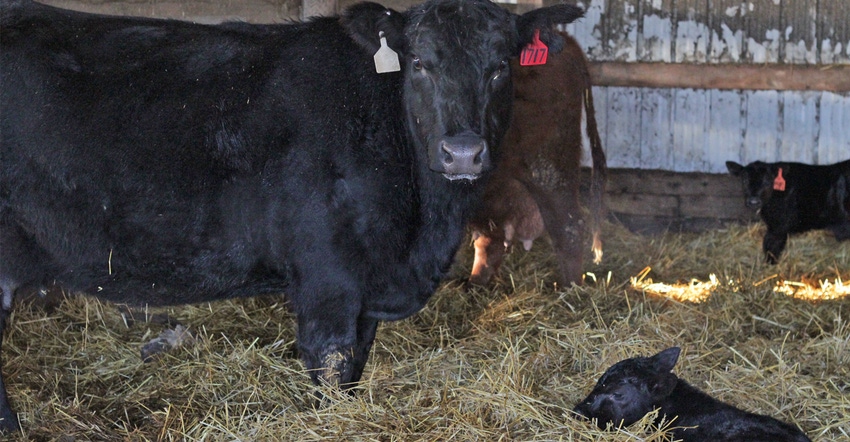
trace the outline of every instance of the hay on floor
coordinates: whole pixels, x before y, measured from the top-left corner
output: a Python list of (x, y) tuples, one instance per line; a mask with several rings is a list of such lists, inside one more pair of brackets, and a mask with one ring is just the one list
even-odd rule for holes
[[(531, 252), (515, 251), (508, 257), (500, 277), (491, 288), (467, 288), (461, 283), (471, 264), (471, 247), (461, 249), (454, 272), (422, 312), (402, 321), (382, 324), (362, 384), (353, 398), (327, 389), (325, 405), (314, 409), (313, 388), (296, 354), (294, 320), (281, 298), (269, 297), (130, 313), (126, 308), (84, 297), (69, 297), (53, 308), (21, 302), (12, 316), (3, 345), (3, 369), (12, 401), (25, 429), (19, 440), (195, 440), (212, 441), (253, 440), (498, 441), (502, 440), (667, 441), (663, 428), (652, 427), (653, 415), (627, 428), (604, 431), (573, 417), (570, 409), (587, 394), (606, 367), (626, 357), (652, 354), (673, 344), (683, 348), (676, 373), (718, 398), (754, 412), (768, 414), (801, 427), (815, 440), (850, 440), (850, 295), (850, 242), (838, 243), (830, 235), (816, 232), (792, 238), (778, 266), (765, 265), (760, 252), (761, 226), (735, 227), (698, 234), (635, 235), (616, 225), (605, 225), (605, 258), (600, 266), (591, 264), (588, 250), (586, 285), (566, 288), (553, 286), (550, 247), (538, 240)], [(179, 323), (188, 338), (144, 363), (139, 349)]]

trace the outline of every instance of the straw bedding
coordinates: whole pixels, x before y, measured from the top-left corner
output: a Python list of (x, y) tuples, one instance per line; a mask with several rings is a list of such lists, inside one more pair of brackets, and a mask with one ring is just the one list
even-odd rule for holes
[[(17, 440), (93, 441), (193, 440), (216, 441), (250, 440), (501, 441), (518, 440), (633, 441), (668, 441), (662, 428), (653, 428), (651, 415), (630, 427), (606, 432), (573, 418), (570, 410), (590, 389), (608, 366), (626, 357), (652, 354), (673, 344), (683, 347), (676, 373), (721, 400), (799, 425), (815, 440), (850, 440), (850, 243), (837, 243), (830, 235), (816, 232), (793, 238), (778, 267), (763, 264), (760, 250), (761, 226), (736, 226), (699, 234), (635, 235), (612, 223), (605, 227), (605, 256), (601, 266), (585, 265), (589, 273), (584, 287), (553, 287), (551, 250), (540, 240), (531, 252), (515, 251), (508, 257), (499, 280), (490, 288), (467, 288), (461, 283), (471, 264), (471, 247), (461, 249), (454, 272), (424, 310), (407, 320), (382, 324), (358, 394), (349, 396), (324, 388), (325, 399), (319, 404), (294, 348), (294, 320), (281, 298), (268, 297), (149, 311), (124, 308), (85, 297), (61, 296), (57, 305), (23, 301), (16, 308), (3, 344), (3, 367), (11, 400), (20, 414), (24, 431)], [(142, 361), (139, 349), (156, 338), (176, 347)]]

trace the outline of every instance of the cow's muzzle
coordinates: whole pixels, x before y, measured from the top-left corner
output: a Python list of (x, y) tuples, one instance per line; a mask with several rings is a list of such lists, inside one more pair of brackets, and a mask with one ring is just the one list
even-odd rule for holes
[(445, 137), (438, 141), (436, 148), (436, 152), (432, 152), (430, 168), (437, 172), (441, 172), (447, 179), (454, 180), (462, 179), (475, 180), (483, 173), (492, 168), (489, 149), (485, 140), (478, 135), (470, 131), (466, 131), (454, 136)]

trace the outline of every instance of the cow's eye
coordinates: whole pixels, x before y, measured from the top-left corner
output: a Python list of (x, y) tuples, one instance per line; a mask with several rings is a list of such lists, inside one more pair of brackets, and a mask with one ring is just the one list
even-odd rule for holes
[(509, 67), (509, 62), (506, 60), (502, 60), (494, 73), (492, 78), (495, 80), (496, 79), (503, 76), (505, 72)]
[(418, 57), (414, 57), (412, 60), (412, 66), (417, 70), (421, 70), (423, 66), (420, 58)]

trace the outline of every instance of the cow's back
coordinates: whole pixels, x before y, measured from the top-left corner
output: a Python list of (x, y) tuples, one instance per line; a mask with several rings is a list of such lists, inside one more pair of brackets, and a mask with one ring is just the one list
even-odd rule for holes
[[(2, 33), (2, 172), (0, 184), (3, 211), (29, 229), (33, 240), (46, 251), (35, 272), (44, 280), (55, 278), (71, 288), (93, 292), (99, 286), (104, 297), (156, 304), (281, 291), (293, 274), (288, 259), (302, 252), (303, 238), (333, 232), (336, 220), (327, 205), (337, 174), (357, 175), (358, 192), (387, 195), (378, 200), (400, 212), (409, 206), (395, 205), (386, 199), (412, 200), (403, 190), (412, 172), (403, 151), (390, 152), (387, 169), (375, 170), (374, 161), (385, 154), (386, 138), (398, 138), (401, 124), (382, 123), (366, 128), (381, 115), (397, 115), (398, 88), (376, 80), (370, 58), (350, 55), (362, 52), (333, 18), (292, 26), (206, 26), (174, 21), (97, 17), (31, 4), (4, 6)], [(364, 232), (363, 239), (409, 234), (386, 226), (384, 231)], [(292, 207), (315, 207), (309, 217), (291, 215)], [(161, 281), (161, 287), (139, 286), (140, 280)], [(169, 298), (169, 288), (183, 292), (180, 299)], [(271, 240), (279, 241), (279, 250), (267, 247)], [(364, 132), (372, 142), (364, 144)], [(375, 211), (360, 207), (355, 212)]]

